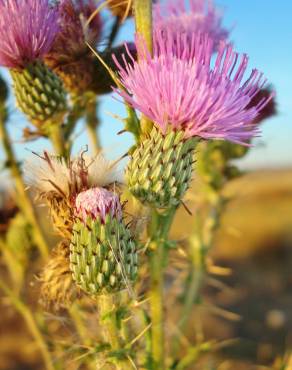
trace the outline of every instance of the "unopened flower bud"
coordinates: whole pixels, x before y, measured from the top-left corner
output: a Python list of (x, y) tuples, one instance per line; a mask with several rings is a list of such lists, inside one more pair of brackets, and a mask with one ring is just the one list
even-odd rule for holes
[(160, 131), (154, 127), (149, 136), (141, 141), (141, 143), (133, 153), (127, 169), (126, 176), (129, 188), (133, 195), (145, 203), (151, 204), (157, 208), (168, 208), (179, 204), (189, 186), (192, 175), (194, 151), (196, 146), (197, 140), (193, 138), (185, 139), (183, 131), (171, 131), (163, 136)]
[(66, 107), (65, 93), (63, 89), (61, 81), (43, 64), (42, 60), (44, 56), (50, 49), (59, 28), (58, 23), (58, 14), (57, 7), (50, 4), (49, 0), (30, 0), (24, 1), (8, 0), (0, 3), (0, 65), (4, 66), (9, 68), (13, 79), (16, 98), (18, 107), (22, 110), (35, 125), (39, 127), (50, 121), (57, 123), (62, 120)]
[(76, 199), (76, 220), (74, 225), (70, 248), (70, 267), (75, 281), (80, 288), (89, 294), (94, 295), (112, 293), (128, 288), (135, 279), (137, 272), (137, 248), (135, 242), (132, 240), (129, 229), (125, 226), (121, 218), (121, 206), (117, 195), (103, 188), (93, 188), (79, 194)]
[(34, 125), (41, 128), (48, 123), (53, 122), (57, 123), (61, 122), (66, 111), (66, 95), (60, 79), (46, 66), (40, 61), (28, 64), (24, 69), (18, 70), (10, 70), (14, 84), (14, 89), (17, 105), (21, 111), (25, 114)]

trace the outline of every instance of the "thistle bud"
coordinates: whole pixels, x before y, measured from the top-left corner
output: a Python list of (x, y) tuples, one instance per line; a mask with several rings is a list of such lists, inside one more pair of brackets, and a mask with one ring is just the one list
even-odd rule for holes
[(0, 65), (4, 66), (9, 68), (14, 82), (14, 88), (18, 107), (24, 112), (33, 123), (39, 127), (51, 120), (57, 123), (62, 119), (66, 109), (65, 93), (59, 78), (43, 64), (42, 60), (44, 56), (50, 49), (59, 28), (58, 23), (58, 14), (57, 7), (52, 7), (48, 0), (30, 0), (24, 1), (8, 0), (4, 2), (0, 2), (0, 11), (1, 15), (0, 24)]
[(76, 207), (75, 212), (76, 220), (74, 225), (70, 248), (70, 267), (75, 281), (82, 290), (92, 295), (96, 295), (116, 292), (127, 288), (135, 279), (137, 272), (137, 250), (135, 242), (132, 240), (129, 229), (125, 226), (122, 220), (122, 211), (118, 196), (108, 190), (101, 188), (93, 188), (79, 194), (76, 199), (75, 205)]
[(158, 129), (154, 127), (148, 137), (142, 140), (140, 145), (133, 153), (127, 169), (126, 176), (129, 188), (133, 195), (139, 199), (144, 203), (148, 203), (158, 208), (167, 208), (178, 205), (189, 186), (192, 175), (192, 167), (194, 152), (196, 146), (197, 140), (193, 138), (185, 140), (183, 131), (171, 131), (165, 135), (161, 135)]
[(66, 111), (66, 96), (60, 79), (40, 61), (28, 64), (23, 70), (11, 70), (11, 73), (14, 84), (14, 90), (18, 107), (29, 119), (32, 123), (38, 127), (42, 127), (47, 123), (53, 121), (57, 123), (61, 122)]

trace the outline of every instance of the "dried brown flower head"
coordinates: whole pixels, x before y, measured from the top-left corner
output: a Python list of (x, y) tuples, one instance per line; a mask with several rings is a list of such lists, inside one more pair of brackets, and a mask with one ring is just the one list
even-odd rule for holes
[(69, 241), (61, 241), (53, 250), (49, 261), (43, 270), (40, 276), (41, 288), (41, 292), (40, 303), (49, 309), (57, 310), (68, 307), (76, 299), (80, 296), (80, 292), (73, 280), (69, 265)]
[(108, 188), (120, 182), (119, 173), (117, 166), (117, 162), (108, 161), (101, 152), (95, 157), (88, 157), (84, 152), (75, 158), (71, 158), (67, 160), (44, 152), (43, 156), (39, 156), (33, 163), (27, 163), (25, 168), (28, 182), (35, 190), (39, 199), (45, 200), (49, 207), (53, 222), (56, 229), (60, 235), (66, 238), (70, 238), (73, 221), (73, 215), (75, 200), (76, 196), (81, 192), (94, 187), (101, 187)]

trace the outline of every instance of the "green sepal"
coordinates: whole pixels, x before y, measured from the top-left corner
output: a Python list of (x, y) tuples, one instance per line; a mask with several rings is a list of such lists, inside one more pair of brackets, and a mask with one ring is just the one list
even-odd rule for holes
[(76, 221), (73, 227), (73, 233), (70, 248), (70, 267), (75, 281), (79, 287), (89, 294), (94, 295), (112, 293), (120, 291), (129, 287), (136, 278), (138, 267), (138, 259), (136, 243), (132, 240), (129, 229), (125, 226), (123, 222), (111, 217), (108, 215), (104, 223), (97, 219), (95, 220), (88, 218), (86, 225), (80, 220)]
[(60, 124), (61, 123), (66, 112), (66, 94), (61, 81), (48, 67), (41, 62), (39, 61), (27, 65), (25, 69), (21, 70), (11, 70), (11, 73), (14, 85), (14, 89), (17, 105), (22, 112), (26, 115), (33, 124), (40, 128), (43, 128), (45, 124), (52, 123)]
[(156, 208), (170, 208), (179, 204), (189, 186), (192, 175), (194, 150), (197, 144), (197, 139), (193, 138), (185, 139), (183, 131), (170, 131), (164, 136), (158, 129), (154, 127), (149, 136), (144, 137), (131, 155), (131, 159), (127, 168), (126, 177), (129, 189), (134, 196), (138, 198), (141, 202), (154, 206)]

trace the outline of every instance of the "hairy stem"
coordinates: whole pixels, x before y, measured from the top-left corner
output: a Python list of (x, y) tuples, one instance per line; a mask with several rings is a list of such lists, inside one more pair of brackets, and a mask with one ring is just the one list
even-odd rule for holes
[(163, 279), (167, 256), (167, 251), (166, 242), (169, 231), (176, 209), (175, 207), (166, 214), (160, 214), (154, 209), (152, 210), (151, 219), (151, 224), (149, 230), (149, 235), (151, 240), (149, 258), (151, 281), (151, 285), (149, 294), (150, 310), (152, 324), (151, 331), (152, 337), (151, 350), (153, 366), (154, 369), (161, 370), (165, 369), (165, 353), (164, 322), (163, 293), (164, 279)]
[(6, 125), (7, 116), (6, 112), (6, 108), (2, 106), (0, 109), (0, 136), (7, 161), (7, 165), (15, 182), (16, 187), (19, 206), (21, 210), (33, 228), (33, 232), (34, 240), (41, 254), (44, 258), (48, 257), (49, 249), (45, 238), (33, 206), (28, 194), (26, 190), (25, 184), (23, 180), (21, 171), (14, 152), (10, 139)]
[[(115, 352), (117, 353), (123, 348), (123, 344), (121, 340), (121, 336), (120, 329), (118, 326), (118, 322), (116, 312), (116, 308), (115, 297), (109, 294), (107, 295), (103, 295), (99, 297), (98, 306), (99, 304), (100, 323), (104, 336), (104, 340), (110, 344), (111, 348), (111, 352)], [(128, 370), (130, 367), (128, 360), (124, 359), (119, 356), (115, 356), (117, 357), (110, 360), (115, 364), (117, 370)]]

